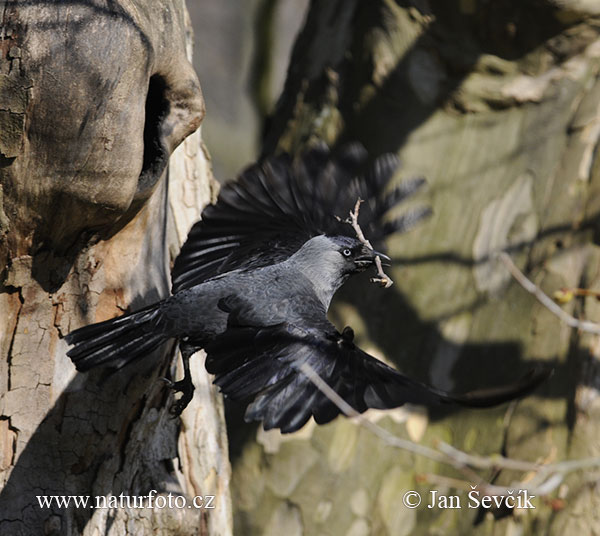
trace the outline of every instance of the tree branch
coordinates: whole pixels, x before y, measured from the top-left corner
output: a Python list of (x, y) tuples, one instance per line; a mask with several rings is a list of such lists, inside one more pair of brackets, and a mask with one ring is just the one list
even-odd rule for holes
[(528, 292), (535, 296), (539, 302), (562, 321), (570, 327), (594, 334), (600, 334), (600, 325), (594, 322), (584, 321), (578, 319), (567, 313), (539, 288), (522, 273), (514, 263), (508, 254), (502, 252), (498, 254), (499, 258), (517, 282)]
[[(304, 363), (299, 366), (302, 372), (343, 414), (356, 420), (359, 425), (367, 429), (380, 438), (388, 445), (452, 466), (469, 480), (445, 479), (443, 483), (459, 489), (472, 489), (471, 486), (476, 485), (480, 492), (491, 495), (507, 495), (509, 490), (526, 490), (537, 496), (547, 495), (556, 489), (563, 481), (566, 475), (575, 471), (600, 467), (600, 457), (587, 458), (579, 460), (572, 460), (555, 463), (537, 463), (512, 459), (500, 455), (488, 457), (466, 453), (440, 440), (435, 441), (435, 449), (396, 436), (370, 420), (358, 412), (336, 393), (316, 372), (309, 364)], [(520, 481), (514, 482), (505, 488), (485, 481), (474, 469), (504, 469), (528, 473)], [(436, 475), (421, 475), (421, 479), (440, 484), (443, 477)]]

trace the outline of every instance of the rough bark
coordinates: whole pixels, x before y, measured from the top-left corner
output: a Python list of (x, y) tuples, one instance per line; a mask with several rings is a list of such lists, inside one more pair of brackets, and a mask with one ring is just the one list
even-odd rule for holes
[[(577, 2), (379, 1), (314, 1), (293, 53), (286, 86), (265, 138), (264, 153), (282, 149), (296, 151), (317, 136), (333, 144), (358, 138), (374, 154), (395, 150), (405, 165), (399, 177), (426, 175), (430, 190), (417, 202), (431, 204), (434, 214), (427, 223), (388, 244), (396, 263), (391, 275), (397, 285), (390, 290), (375, 289), (364, 280), (355, 282), (338, 297), (335, 319), (341, 328), (346, 322), (357, 329), (359, 344), (421, 380), (456, 392), (513, 381), (532, 364), (553, 364), (555, 376), (533, 395), (516, 404), (486, 411), (423, 412), (404, 409), (370, 416), (396, 434), (428, 444), (437, 437), (467, 451), (541, 461), (598, 456), (598, 339), (569, 330), (515, 283), (491, 254), (504, 249), (548, 294), (563, 286), (600, 287), (598, 235), (600, 176), (597, 153), (600, 130), (600, 45), (598, 20), (586, 18), (585, 9), (564, 11), (555, 7)], [(408, 509), (402, 506), (402, 493), (416, 488), (426, 496), (432, 487), (415, 478), (423, 472), (457, 476), (448, 468), (388, 447), (350, 420), (340, 419), (322, 428), (310, 424), (291, 437), (258, 431), (254, 441), (231, 437), (235, 454), (233, 479), (236, 531), (245, 534), (300, 534), (361, 535), (541, 533), (555, 534), (598, 533), (597, 471), (571, 475), (553, 496), (535, 501), (536, 509), (503, 516), (468, 508), (463, 494), (463, 509)], [(600, 321), (599, 306), (592, 297), (565, 306), (587, 319)], [(509, 485), (515, 476), (505, 472), (493, 477), (498, 485)], [(437, 487), (441, 493), (463, 493)]]
[[(0, 256), (3, 266), (0, 300), (0, 534), (229, 534), (231, 529), (228, 489), (229, 469), (221, 404), (205, 373), (200, 355), (193, 361), (197, 396), (180, 421), (167, 412), (173, 394), (159, 378), (172, 375), (173, 345), (162, 348), (144, 362), (113, 375), (104, 370), (78, 375), (65, 353), (64, 335), (76, 327), (118, 315), (168, 294), (169, 266), (189, 228), (213, 193), (209, 164), (198, 132), (183, 141), (168, 167), (169, 154), (199, 126), (205, 112), (199, 84), (188, 58), (191, 36), (183, 0), (98, 2), (0, 1)], [(215, 495), (215, 510), (118, 508), (39, 507), (37, 495), (146, 496), (150, 490), (172, 495)]]

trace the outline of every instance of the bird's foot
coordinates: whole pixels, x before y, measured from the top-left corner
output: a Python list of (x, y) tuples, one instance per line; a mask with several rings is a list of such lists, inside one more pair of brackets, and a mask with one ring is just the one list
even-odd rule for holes
[(192, 400), (195, 388), (190, 378), (184, 377), (182, 380), (175, 382), (166, 378), (161, 378), (167, 385), (171, 389), (176, 393), (180, 392), (183, 395), (176, 401), (175, 401), (169, 410), (171, 414), (175, 417), (180, 415)]
[(164, 382), (169, 388), (173, 388), (175, 382), (174, 382), (168, 378), (164, 377), (161, 377), (157, 380)]

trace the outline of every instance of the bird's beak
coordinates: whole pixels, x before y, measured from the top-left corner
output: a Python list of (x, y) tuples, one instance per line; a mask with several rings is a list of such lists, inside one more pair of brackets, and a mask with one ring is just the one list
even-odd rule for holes
[(375, 261), (375, 257), (380, 257), (383, 266), (391, 266), (391, 259), (386, 255), (382, 253), (375, 250), (369, 250), (365, 248), (364, 254), (355, 259), (357, 263), (366, 263), (373, 264)]
[(373, 257), (378, 256), (381, 260), (382, 266), (391, 266), (391, 258), (388, 256), (380, 252), (374, 251), (373, 252)]

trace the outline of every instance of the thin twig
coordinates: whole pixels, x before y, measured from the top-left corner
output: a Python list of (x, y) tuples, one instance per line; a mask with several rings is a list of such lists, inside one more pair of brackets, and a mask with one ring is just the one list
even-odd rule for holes
[(555, 291), (552, 296), (554, 300), (561, 304), (565, 304), (572, 300), (575, 296), (592, 297), (600, 301), (600, 292), (589, 289), (581, 288), (564, 288), (564, 287)]
[[(476, 485), (482, 494), (504, 495), (513, 490), (526, 490), (535, 495), (540, 496), (549, 494), (561, 484), (568, 473), (581, 470), (600, 467), (600, 457), (542, 464), (511, 459), (501, 456), (486, 457), (467, 453), (440, 441), (434, 442), (437, 450), (394, 435), (358, 412), (334, 391), (316, 372), (307, 362), (300, 365), (301, 371), (345, 416), (355, 418), (359, 425), (367, 429), (383, 440), (387, 444), (453, 467), (471, 480), (445, 479), (444, 483), (460, 489), (466, 489)], [(527, 482), (523, 480), (511, 483), (507, 488), (484, 481), (473, 469), (506, 469), (529, 473), (533, 472), (535, 476)], [(426, 480), (441, 483), (442, 477), (425, 475)]]
[(478, 469), (503, 469), (521, 471), (539, 471), (542, 465), (532, 462), (515, 460), (499, 455), (491, 457), (487, 457), (478, 455), (468, 454), (442, 441), (438, 440), (436, 443), (436, 447), (450, 458), (457, 460), (457, 462), (472, 466)]
[(505, 487), (487, 483), (474, 483), (463, 480), (430, 473), (416, 475), (416, 481), (424, 481), (430, 484), (434, 484), (440, 486), (450, 487), (466, 491), (472, 491), (476, 484), (478, 491), (483, 495), (507, 495), (508, 489)]
[(573, 328), (583, 331), (595, 334), (600, 334), (600, 325), (596, 323), (587, 321), (582, 321), (568, 314), (548, 296), (536, 285), (525, 276), (514, 263), (508, 254), (502, 252), (498, 254), (500, 259), (518, 283), (528, 292), (535, 296), (540, 303), (567, 325)]
[[(356, 232), (357, 239), (371, 250), (375, 250), (374, 249), (369, 240), (365, 236), (358, 222), (360, 206), (363, 201), (362, 199), (358, 198), (355, 205), (354, 210), (349, 212), (349, 218), (344, 221), (350, 224)], [(374, 261), (377, 269), (377, 277), (371, 278), (371, 282), (379, 283), (382, 287), (387, 288), (391, 287), (393, 285), (393, 281), (383, 270), (381, 260), (379, 256), (376, 256)]]
[(409, 440), (397, 437), (383, 428), (372, 422), (363, 415), (358, 412), (343, 399), (328, 385), (308, 363), (303, 363), (299, 368), (307, 377), (332, 403), (336, 405), (345, 416), (354, 418), (364, 427), (368, 429), (383, 440), (388, 444), (423, 456), (444, 463), (447, 457), (443, 454), (431, 448), (417, 444)]

